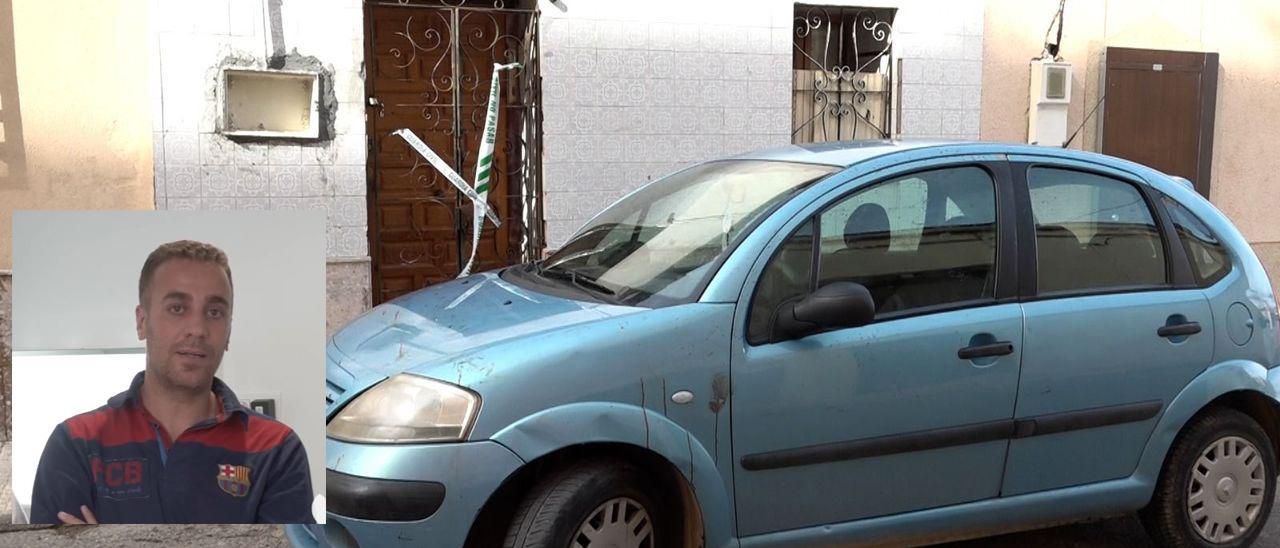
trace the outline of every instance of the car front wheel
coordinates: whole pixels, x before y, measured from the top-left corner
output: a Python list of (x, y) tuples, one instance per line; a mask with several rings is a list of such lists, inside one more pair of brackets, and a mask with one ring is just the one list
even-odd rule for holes
[(647, 480), (638, 468), (621, 462), (602, 460), (572, 465), (539, 481), (527, 495), (517, 510), (504, 543), (504, 548), (599, 548), (606, 547), (653, 548), (673, 545), (662, 541), (671, 533), (661, 511), (655, 504), (655, 496), (646, 486), (655, 483)]
[(1248, 547), (1261, 532), (1272, 506), (1276, 483), (1276, 458), (1272, 443), (1265, 431), (1248, 415), (1235, 410), (1221, 409), (1196, 418), (1179, 436), (1171, 449), (1150, 504), (1142, 512), (1143, 523), (1158, 545), (1177, 547)]

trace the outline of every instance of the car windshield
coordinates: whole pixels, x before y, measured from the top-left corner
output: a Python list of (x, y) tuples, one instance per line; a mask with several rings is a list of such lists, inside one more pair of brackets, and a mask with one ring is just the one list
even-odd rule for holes
[(640, 189), (599, 214), (557, 251), (536, 267), (542, 277), (566, 282), (607, 301), (640, 306), (663, 306), (686, 301), (697, 291), (719, 257), (732, 248), (743, 231), (764, 212), (809, 183), (840, 169), (834, 166), (758, 160), (728, 160), (702, 164), (671, 175)]

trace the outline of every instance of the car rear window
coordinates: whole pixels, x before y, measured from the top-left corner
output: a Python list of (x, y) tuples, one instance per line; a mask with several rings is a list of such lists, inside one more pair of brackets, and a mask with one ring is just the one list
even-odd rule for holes
[(1164, 196), (1163, 201), (1173, 221), (1180, 240), (1200, 286), (1207, 287), (1221, 279), (1230, 271), (1230, 263), (1225, 248), (1202, 221), (1183, 206), (1171, 198)]

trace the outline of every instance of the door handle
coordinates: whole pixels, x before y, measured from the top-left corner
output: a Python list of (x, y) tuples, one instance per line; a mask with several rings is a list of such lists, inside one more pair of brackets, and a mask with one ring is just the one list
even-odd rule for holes
[(1157, 331), (1158, 336), (1165, 338), (1180, 336), (1187, 336), (1197, 334), (1201, 332), (1201, 325), (1197, 322), (1186, 322), (1178, 324), (1160, 327)]
[(984, 357), (1001, 356), (1012, 354), (1014, 350), (1013, 343), (1005, 341), (1001, 341), (993, 343), (971, 346), (960, 349), (957, 353), (958, 358), (965, 360), (971, 360)]

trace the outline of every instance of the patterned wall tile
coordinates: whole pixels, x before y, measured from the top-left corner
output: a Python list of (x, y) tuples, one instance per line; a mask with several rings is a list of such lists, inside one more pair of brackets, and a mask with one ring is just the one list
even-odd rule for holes
[(581, 225), (582, 221), (572, 220), (563, 220), (565, 221), (546, 222), (546, 237), (549, 250), (558, 248), (564, 244)]
[(539, 26), (540, 38), (544, 51), (549, 47), (557, 48), (562, 47), (568, 47), (570, 43), (569, 28), (569, 20), (560, 18), (542, 17)]
[(952, 136), (956, 136), (962, 132), (962, 127), (961, 123), (962, 115), (962, 111), (958, 110), (943, 110), (940, 114), (940, 131), (943, 135)]
[(164, 144), (166, 163), (178, 166), (194, 166), (200, 164), (199, 143), (198, 135), (194, 133), (166, 133), (164, 137)]
[(676, 63), (676, 52), (670, 51), (652, 51), (649, 55), (648, 69), (647, 75), (652, 78), (675, 78), (677, 70)]
[(235, 193), (236, 168), (232, 166), (203, 166), (201, 170), (201, 197), (233, 197)]
[(745, 80), (727, 80), (720, 84), (721, 88), (718, 92), (722, 94), (722, 100), (719, 102), (727, 108), (739, 108), (753, 104), (752, 102), (749, 83)]
[(698, 23), (676, 23), (673, 27), (673, 35), (670, 49), (674, 51), (698, 51), (703, 50), (700, 41), (700, 29)]
[(738, 27), (733, 33), (731, 40), (745, 46), (742, 50), (752, 53), (776, 54), (781, 53), (789, 53), (790, 47), (783, 49), (774, 48), (772, 41), (772, 29), (765, 27)]
[(269, 167), (261, 166), (253, 166), (251, 167), (236, 167), (233, 175), (235, 183), (234, 190), (236, 196), (245, 197), (269, 197), (268, 172)]
[(181, 211), (192, 211), (200, 209), (200, 198), (186, 198), (168, 197), (165, 203), (167, 209)]
[(238, 145), (222, 136), (217, 134), (201, 133), (199, 137), (200, 164), (205, 165), (234, 165)]
[(981, 102), (982, 88), (979, 84), (978, 86), (965, 86), (962, 98), (961, 109), (977, 111), (981, 109)]
[(270, 204), (270, 198), (260, 197), (237, 197), (235, 200), (235, 209), (240, 210), (267, 210), (271, 209)]
[(302, 149), (299, 145), (293, 144), (277, 144), (273, 143), (268, 145), (268, 164), (277, 166), (282, 165), (299, 165), (302, 161)]
[(959, 109), (963, 108), (964, 96), (971, 91), (969, 86), (945, 86), (941, 88), (941, 108), (946, 109)]
[(571, 19), (568, 21), (569, 27), (569, 38), (571, 47), (578, 48), (593, 48), (598, 47), (600, 39), (600, 29), (597, 21), (585, 19)]
[(231, 211), (236, 209), (236, 198), (230, 197), (205, 197), (200, 199), (200, 209), (206, 211)]
[(245, 144), (228, 141), (233, 147), (232, 151), (234, 164), (240, 166), (256, 166), (267, 165), (268, 161), (268, 145), (260, 143), (251, 143)]
[(334, 176), (330, 181), (330, 194), (337, 196), (358, 196), (362, 201), (366, 193), (366, 168), (362, 165), (355, 166), (337, 166), (333, 168)]
[(674, 133), (688, 133), (698, 131), (697, 120), (697, 115), (700, 109), (696, 107), (675, 107), (671, 109), (674, 115), (673, 124), (672, 128)]
[(273, 210), (294, 211), (318, 211), (327, 212), (328, 210), (325, 197), (304, 197), (300, 198), (282, 197), (280, 198), (272, 198), (271, 202)]
[(725, 109), (720, 107), (718, 102), (713, 106), (703, 107), (697, 110), (695, 118), (695, 122), (700, 132), (714, 134), (718, 134), (723, 132), (725, 128)]
[(368, 235), (366, 227), (344, 227), (340, 232), (342, 250), (347, 257), (361, 257), (368, 256)]
[(908, 110), (904, 109), (902, 112), (902, 120), (903, 134), (909, 136), (927, 136), (938, 135), (941, 131), (941, 111), (937, 110)]
[(308, 165), (301, 167), (299, 174), (300, 190), (300, 195), (306, 197), (318, 197), (327, 195), (331, 192), (329, 188), (335, 177), (334, 167), (329, 166)]
[(733, 134), (742, 134), (747, 132), (750, 125), (751, 109), (745, 108), (726, 108), (724, 111), (724, 131)]
[[(539, 60), (542, 76), (546, 79), (558, 79), (570, 75), (570, 65), (572, 61), (571, 56), (570, 49), (566, 47), (562, 48), (544, 49)], [(548, 94), (545, 88), (547, 80), (544, 80), (544, 99), (549, 99)]]
[(302, 196), (302, 189), (300, 180), (302, 172), (302, 166), (269, 166), (268, 171), (268, 179), (269, 195), (273, 197), (295, 197)]
[(919, 83), (923, 82), (923, 77), (924, 61), (919, 59), (904, 58), (902, 61), (902, 70), (900, 74), (900, 78), (904, 85), (908, 83)]
[(944, 72), (947, 63), (944, 61), (930, 59), (921, 61), (921, 68), (922, 72), (919, 82), (926, 84), (941, 84), (946, 83)]
[(201, 168), (197, 166), (170, 166), (166, 168), (164, 181), (166, 185), (165, 193), (167, 197), (174, 198), (197, 197), (201, 196)]
[(789, 106), (792, 99), (792, 82), (788, 80), (771, 80), (767, 81), (752, 81), (747, 83), (747, 91), (752, 104), (774, 106)]
[(568, 51), (566, 68), (569, 75), (582, 78), (596, 77), (601, 74), (597, 69), (598, 52), (594, 49), (584, 48), (573, 48)]
[(340, 196), (326, 198), (329, 227), (340, 227), (363, 226), (368, 221), (365, 212), (365, 198), (361, 196)]
[(980, 132), (980, 110), (970, 109), (963, 112), (961, 125), (961, 129), (966, 139), (978, 139)]
[(655, 22), (648, 25), (648, 49), (655, 50), (672, 50), (675, 40), (675, 30), (676, 24), (668, 22)]
[(600, 72), (606, 74), (610, 72), (614, 72), (628, 74), (643, 74), (645, 70), (644, 65), (627, 64), (626, 61), (629, 52), (627, 50), (613, 49), (606, 49), (595, 51), (595, 61), (600, 68)]
[(328, 254), (331, 257), (362, 257), (367, 256), (367, 229), (363, 227), (344, 227), (340, 228), (331, 228), (326, 235)]

